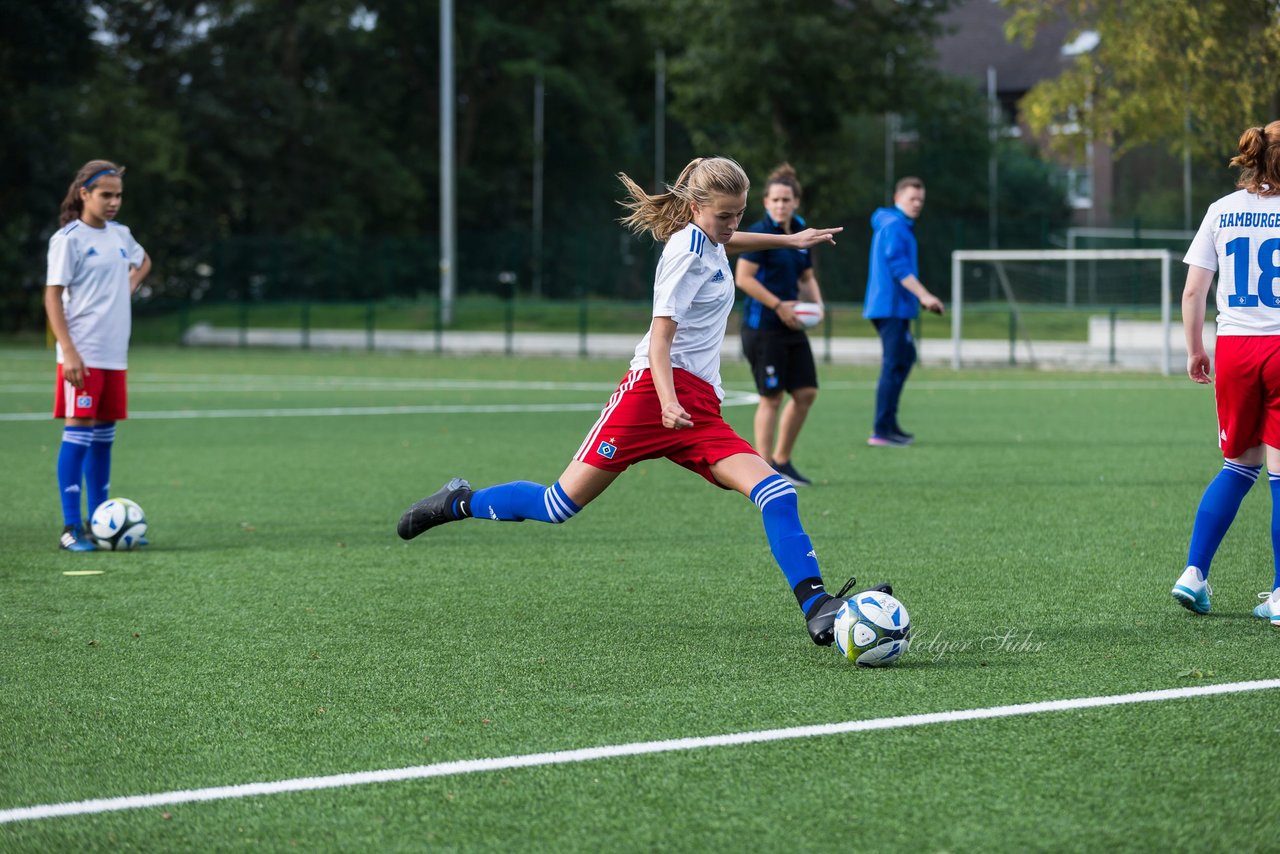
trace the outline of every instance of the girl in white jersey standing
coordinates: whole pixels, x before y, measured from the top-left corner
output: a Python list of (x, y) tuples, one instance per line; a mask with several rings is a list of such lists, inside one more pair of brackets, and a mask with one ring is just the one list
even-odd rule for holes
[(49, 239), (47, 284), (44, 302), (50, 326), (57, 341), (57, 376), (54, 417), (65, 420), (57, 471), (64, 525), (59, 547), (71, 551), (92, 551), (95, 547), (83, 529), (82, 496), (90, 512), (108, 497), (115, 422), (127, 417), (126, 368), (131, 325), (130, 297), (150, 271), (151, 260), (126, 227), (114, 221), (122, 202), (124, 167), (105, 160), (93, 160), (80, 167), (61, 206), (60, 229)]
[(437, 525), (469, 517), (499, 521), (535, 520), (562, 524), (597, 497), (632, 463), (664, 456), (720, 487), (735, 490), (750, 498), (760, 510), (771, 549), (797, 599), (814, 643), (828, 646), (833, 640), (834, 615), (853, 581), (835, 597), (826, 592), (812, 544), (800, 524), (796, 490), (721, 419), (720, 351), (737, 291), (725, 248), (736, 252), (788, 247), (802, 250), (829, 241), (842, 229), (809, 229), (791, 234), (750, 234), (736, 231), (746, 207), (749, 180), (736, 162), (725, 158), (699, 158), (689, 163), (665, 193), (650, 196), (625, 174), (618, 175), (630, 197), (624, 204), (631, 213), (621, 222), (666, 244), (656, 269), (652, 325), (637, 347), (630, 368), (559, 479), (549, 487), (524, 480), (473, 491), (467, 481), (454, 477), (438, 491), (410, 507), (399, 520), (398, 535), (408, 540)]
[(1240, 168), (1239, 190), (1212, 203), (1184, 260), (1189, 267), (1182, 301), (1190, 380), (1203, 384), (1211, 383), (1211, 363), (1202, 341), (1206, 296), (1217, 272), (1216, 398), (1219, 442), (1225, 462), (1223, 468), (1206, 489), (1195, 517), (1186, 568), (1171, 591), (1176, 601), (1196, 614), (1210, 611), (1210, 590), (1207, 582), (1211, 561), (1245, 496), (1266, 465), (1272, 500), (1271, 536), (1276, 560), (1273, 587), (1259, 596), (1266, 600), (1252, 612), (1280, 629), (1280, 120), (1245, 131), (1239, 141), (1239, 153), (1230, 164)]

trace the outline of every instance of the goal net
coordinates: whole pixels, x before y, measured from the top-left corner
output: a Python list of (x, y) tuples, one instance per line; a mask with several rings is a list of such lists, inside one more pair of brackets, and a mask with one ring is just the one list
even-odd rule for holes
[[(958, 369), (965, 364), (1038, 364), (1068, 367), (1113, 367), (1170, 372), (1175, 350), (1181, 352), (1181, 329), (1172, 327), (1172, 252), (1167, 249), (1055, 249), (1051, 250), (957, 250), (952, 253), (951, 333), (952, 367)], [(1077, 292), (1077, 277), (1087, 268), (1090, 284), (1086, 295)]]

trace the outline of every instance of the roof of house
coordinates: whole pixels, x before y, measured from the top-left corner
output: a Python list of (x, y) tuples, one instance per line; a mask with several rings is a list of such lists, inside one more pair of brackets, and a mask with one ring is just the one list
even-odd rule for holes
[(972, 76), (985, 83), (988, 66), (996, 69), (998, 93), (1023, 93), (1039, 81), (1057, 76), (1072, 58), (1062, 53), (1062, 47), (1072, 41), (1075, 35), (1070, 24), (1064, 20), (1050, 22), (1039, 30), (1030, 48), (1024, 47), (1021, 41), (1009, 41), (1004, 34), (1004, 24), (1012, 14), (995, 0), (967, 0), (942, 15), (942, 21), (950, 32), (935, 43), (937, 54), (936, 67), (947, 73)]

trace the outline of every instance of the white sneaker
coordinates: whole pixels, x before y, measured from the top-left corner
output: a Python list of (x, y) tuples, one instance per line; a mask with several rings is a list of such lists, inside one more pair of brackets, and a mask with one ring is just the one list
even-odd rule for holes
[(1258, 598), (1266, 601), (1253, 609), (1253, 616), (1268, 619), (1273, 627), (1280, 628), (1280, 587), (1272, 591), (1263, 591), (1258, 594)]
[(1181, 606), (1198, 614), (1207, 614), (1210, 610), (1210, 597), (1212, 592), (1206, 580), (1197, 567), (1188, 566), (1177, 581), (1171, 591), (1172, 596)]

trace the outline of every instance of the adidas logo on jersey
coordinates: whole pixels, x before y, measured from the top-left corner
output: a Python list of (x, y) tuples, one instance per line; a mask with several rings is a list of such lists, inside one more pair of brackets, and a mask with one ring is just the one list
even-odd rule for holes
[(717, 270), (713, 276), (710, 281), (714, 283), (722, 282), (726, 279), (722, 270)]
[(86, 254), (86, 257), (92, 257), (98, 255), (97, 249), (91, 246)]

